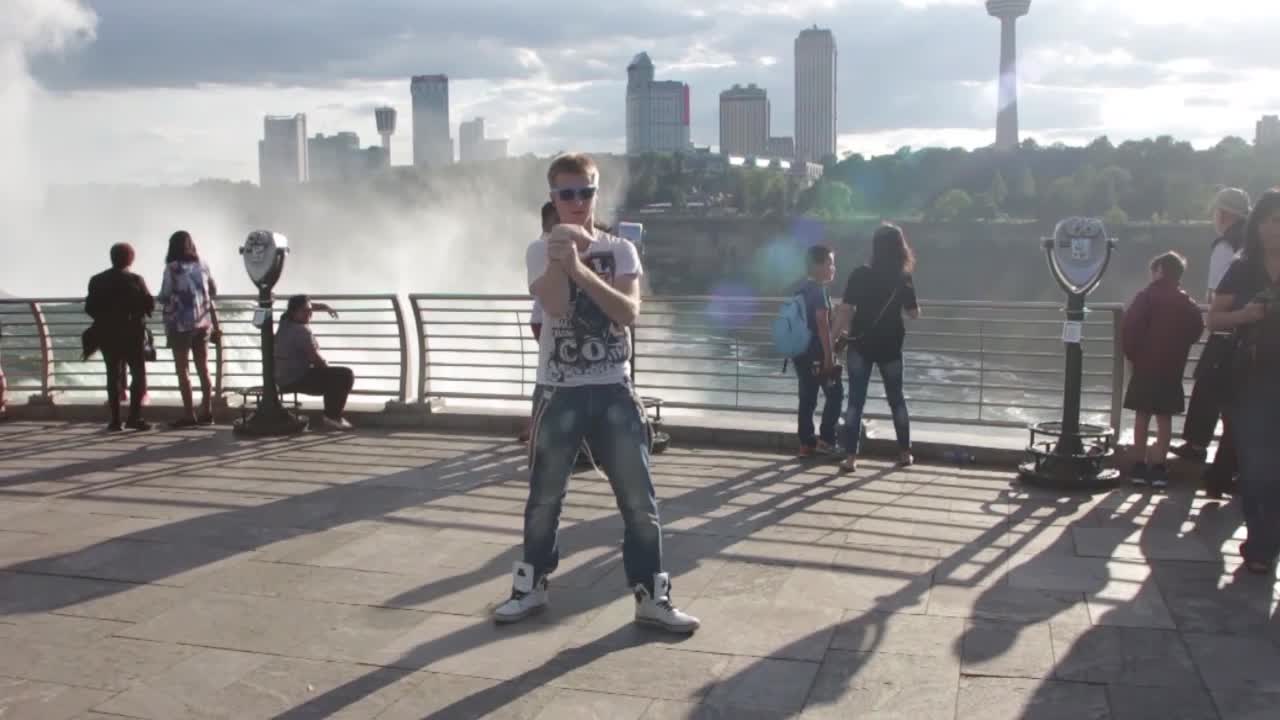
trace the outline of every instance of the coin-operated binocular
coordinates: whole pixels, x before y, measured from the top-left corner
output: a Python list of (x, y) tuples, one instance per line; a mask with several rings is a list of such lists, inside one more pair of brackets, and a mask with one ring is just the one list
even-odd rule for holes
[(1058, 222), (1053, 236), (1042, 240), (1051, 275), (1067, 295), (1066, 316), (1062, 334), (1066, 358), (1062, 421), (1039, 423), (1031, 427), (1027, 461), (1019, 466), (1020, 478), (1025, 482), (1068, 488), (1085, 488), (1109, 485), (1118, 479), (1119, 471), (1103, 468), (1104, 462), (1114, 454), (1115, 428), (1080, 422), (1083, 368), (1084, 321), (1087, 315), (1086, 296), (1099, 285), (1109, 263), (1117, 241), (1109, 236), (1102, 221), (1095, 218), (1072, 217)]
[(287, 411), (281, 403), (275, 377), (273, 306), (273, 288), (280, 279), (288, 252), (288, 240), (284, 235), (266, 230), (259, 230), (250, 233), (239, 250), (249, 277), (259, 291), (258, 303), (254, 313), (253, 324), (261, 330), (262, 384), (257, 408), (247, 419), (235, 422), (234, 431), (238, 434), (249, 436), (278, 436), (295, 434), (305, 429), (306, 421)]

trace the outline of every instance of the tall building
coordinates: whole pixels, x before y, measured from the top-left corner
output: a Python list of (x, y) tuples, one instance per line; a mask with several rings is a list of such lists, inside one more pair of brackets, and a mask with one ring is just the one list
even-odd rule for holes
[(507, 139), (486, 138), (484, 118), (476, 118), (472, 120), (461, 123), (459, 127), (459, 159), (461, 163), (483, 162), (505, 158), (507, 154)]
[(802, 161), (820, 162), (828, 156), (835, 156), (837, 152), (837, 49), (832, 31), (815, 27), (801, 31), (794, 43), (795, 65), (795, 142), (796, 158)]
[(333, 182), (350, 179), (356, 174), (357, 166), (364, 162), (360, 148), (358, 134), (348, 131), (329, 136), (317, 134), (307, 142), (309, 163), (309, 181), (314, 182)]
[(793, 137), (784, 136), (780, 137), (770, 137), (767, 144), (766, 155), (772, 158), (791, 159), (795, 157), (795, 145)]
[(987, 13), (1001, 20), (1001, 47), (996, 147), (1003, 149), (1013, 149), (1019, 145), (1017, 62), (1016, 23), (1017, 19), (1028, 14), (1032, 0), (986, 0)]
[(766, 91), (752, 84), (745, 88), (735, 84), (733, 88), (723, 91), (720, 95), (720, 154), (753, 157), (766, 156), (770, 130), (770, 105)]
[(679, 81), (656, 81), (654, 67), (646, 52), (637, 55), (627, 67), (628, 79), (626, 101), (626, 149), (628, 154), (685, 152), (691, 149), (690, 134), (690, 105), (689, 86)]
[(414, 76), (411, 81), (413, 138), (413, 164), (418, 167), (447, 165), (453, 163), (453, 146), (450, 134), (448, 79), (445, 74)]
[(362, 179), (389, 167), (389, 157), (382, 147), (361, 148), (358, 135), (354, 132), (347, 131), (328, 136), (317, 134), (307, 141), (309, 162), (309, 181), (314, 182), (346, 182)]
[(304, 113), (291, 116), (265, 116), (264, 121), (264, 135), (258, 146), (260, 183), (263, 188), (300, 184), (309, 180), (309, 168), (306, 117)]
[(1256, 124), (1255, 147), (1266, 147), (1280, 145), (1280, 116), (1274, 115), (1266, 115)]

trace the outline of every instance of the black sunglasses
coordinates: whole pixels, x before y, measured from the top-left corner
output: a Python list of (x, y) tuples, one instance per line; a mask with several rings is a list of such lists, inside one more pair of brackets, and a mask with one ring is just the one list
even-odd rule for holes
[(589, 201), (595, 197), (597, 189), (594, 185), (574, 188), (559, 188), (552, 190), (552, 195), (562, 201), (566, 202), (573, 201), (575, 198), (585, 202)]

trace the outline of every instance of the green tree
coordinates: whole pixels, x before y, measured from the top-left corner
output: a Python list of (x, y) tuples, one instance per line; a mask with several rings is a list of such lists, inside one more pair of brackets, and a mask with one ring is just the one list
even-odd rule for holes
[(936, 199), (934, 203), (926, 213), (926, 218), (933, 221), (947, 222), (956, 220), (966, 216), (973, 211), (974, 199), (965, 191), (957, 188), (948, 191)]

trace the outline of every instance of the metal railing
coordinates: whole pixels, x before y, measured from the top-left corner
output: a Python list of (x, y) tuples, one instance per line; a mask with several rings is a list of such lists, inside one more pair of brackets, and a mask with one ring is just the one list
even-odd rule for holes
[[(1009, 427), (1060, 415), (1062, 395), (1062, 306), (1048, 303), (931, 302), (924, 303), (925, 315), (909, 327), (906, 349), (906, 390), (916, 419)], [(797, 381), (793, 373), (782, 373), (783, 358), (773, 352), (769, 329), (781, 298), (674, 297), (648, 299), (635, 333), (634, 383), (643, 394), (663, 397), (666, 407), (710, 411), (794, 414)], [(419, 396), (513, 401), (527, 398), (536, 379), (537, 345), (527, 328), (531, 301), (522, 295), (410, 295), (419, 338)], [(1115, 351), (1122, 315), (1121, 305), (1094, 306), (1086, 328), (1084, 414), (1099, 420), (1120, 421), (1124, 361)], [(869, 415), (887, 417), (882, 389), (870, 393)]]
[[(317, 311), (312, 324), (327, 359), (355, 370), (355, 396), (410, 402), (442, 397), (470, 401), (525, 401), (536, 383), (538, 346), (529, 330), (530, 300), (526, 295), (408, 295), (413, 323), (404, 314), (400, 297), (389, 295), (312, 295), (340, 312), (339, 320)], [(924, 316), (907, 326), (905, 387), (914, 418), (925, 421), (1013, 427), (1060, 416), (1062, 401), (1062, 310), (1059, 304), (923, 301)], [(796, 379), (773, 350), (769, 330), (781, 298), (687, 297), (648, 298), (635, 334), (634, 382), (642, 393), (662, 398), (667, 408), (791, 415), (795, 409)], [(0, 299), (2, 363), (13, 399), (25, 394), (42, 401), (78, 402), (82, 395), (101, 396), (106, 374), (100, 360), (81, 361), (80, 334), (88, 325), (81, 298)], [(1121, 428), (1127, 417), (1121, 406), (1127, 366), (1119, 350), (1123, 308), (1118, 305), (1095, 305), (1084, 327), (1085, 367), (1082, 409), (1087, 418)], [(214, 384), (219, 395), (259, 384), (261, 365), (258, 330), (251, 323), (255, 297), (225, 296), (217, 299), (224, 335), (210, 350)], [(165, 346), (161, 322), (153, 321), (159, 361), (148, 365), (151, 393), (170, 394), (178, 389), (170, 352)], [(869, 417), (888, 417), (879, 378), (873, 378), (868, 408)]]
[[(75, 401), (84, 394), (102, 396), (107, 376), (99, 355), (87, 361), (82, 359), (81, 333), (91, 324), (83, 309), (83, 298), (0, 299), (0, 323), (4, 323), (0, 359), (11, 395), (31, 394), (36, 401), (52, 402), (56, 395)], [(340, 313), (338, 320), (318, 311), (310, 324), (326, 358), (334, 364), (352, 367), (356, 377), (353, 395), (402, 400), (407, 392), (408, 340), (400, 300), (394, 295), (313, 295), (313, 301), (325, 303)], [(210, 346), (210, 370), (216, 396), (261, 384), (260, 331), (251, 324), (257, 298), (250, 296), (221, 296), (217, 301), (223, 336)], [(165, 395), (176, 393), (179, 385), (158, 312), (149, 324), (156, 339), (157, 361), (148, 364), (148, 393)]]

